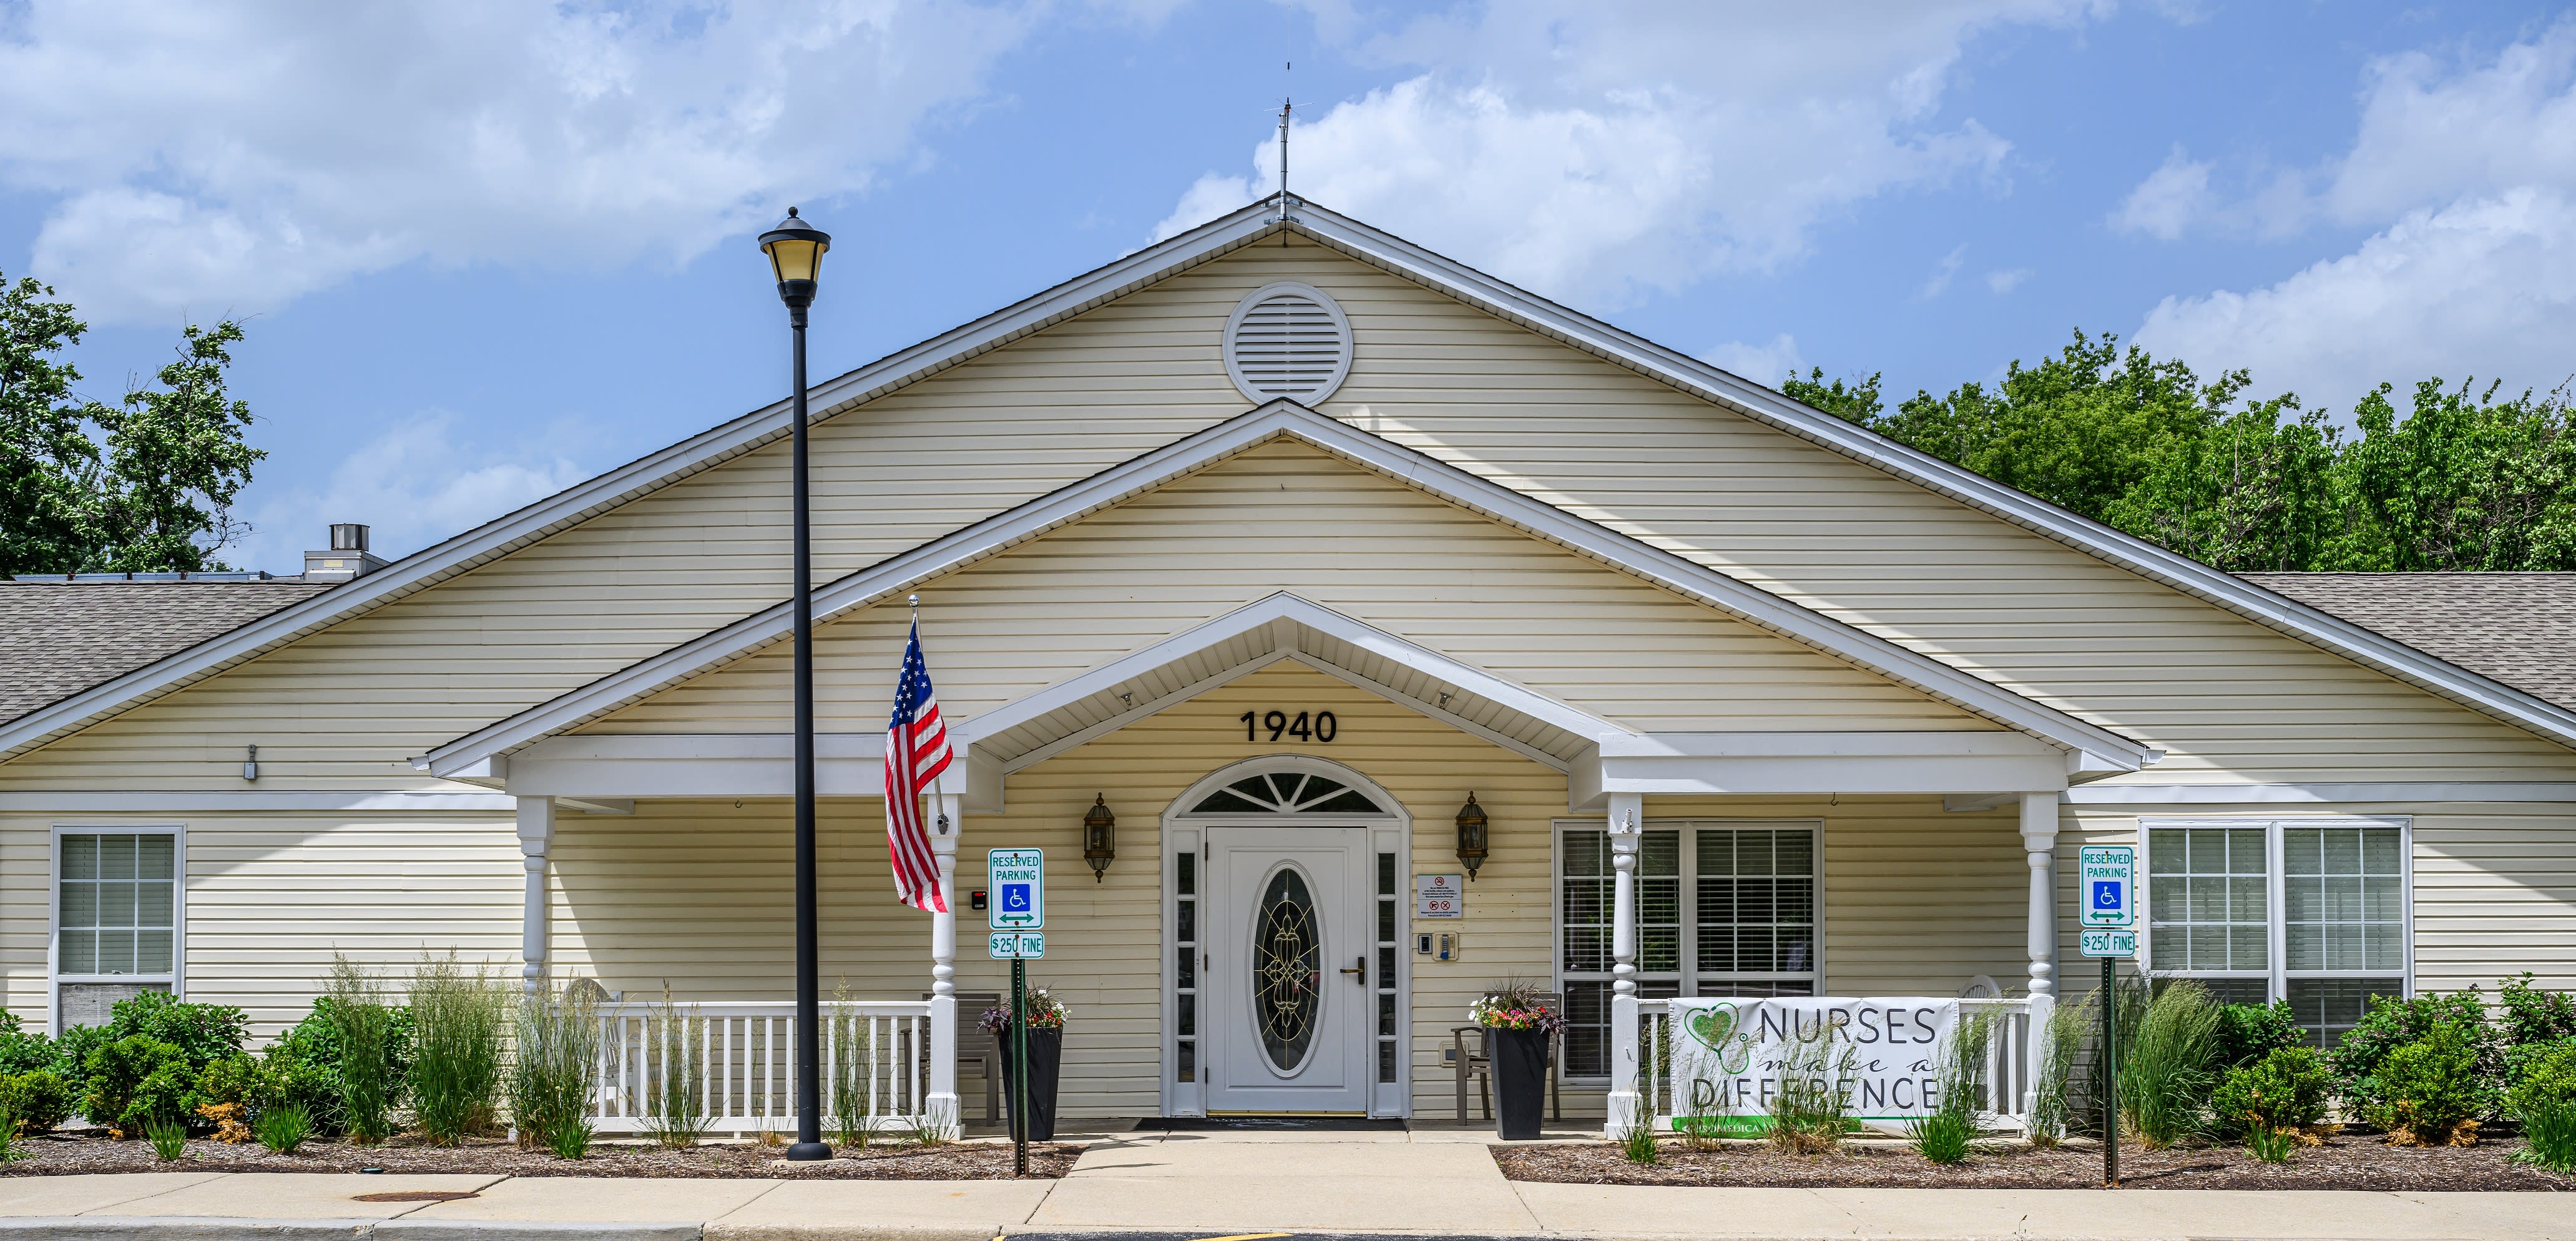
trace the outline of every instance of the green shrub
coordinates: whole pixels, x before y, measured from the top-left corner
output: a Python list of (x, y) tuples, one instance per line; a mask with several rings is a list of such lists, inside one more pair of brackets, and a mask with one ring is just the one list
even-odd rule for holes
[[(88, 1059), (92, 1052), (114, 1040), (108, 1028), (80, 1026), (67, 1029), (53, 1041), (56, 1055), (52, 1070), (63, 1079), (77, 1107), (86, 1096), (88, 1084)], [(91, 1123), (104, 1123), (93, 1118)]]
[(497, 1114), (511, 1008), (509, 996), (482, 968), (463, 968), (452, 949), (444, 958), (425, 954), (413, 973), (410, 998), (414, 1044), (409, 1086), (414, 1110), (424, 1134), (436, 1145), (455, 1145), (464, 1135), (492, 1128)]
[(576, 1151), (566, 1158), (579, 1158), (587, 1150), (592, 1130), (587, 1121), (602, 1036), (593, 987), (585, 985), (529, 994), (518, 1006), (510, 1084), (512, 1114), (522, 1145), (541, 1143), (561, 1155), (566, 1148)]
[(2288, 1002), (2278, 1001), (2268, 1005), (2221, 1004), (2212, 1067), (2216, 1073), (2261, 1062), (2277, 1049), (2309, 1045), (2308, 1031), (2298, 1023)]
[(2275, 1048), (2262, 1061), (2229, 1069), (2213, 1095), (2212, 1106), (2214, 1124), (2223, 1135), (2248, 1134), (2263, 1130), (2296, 1130), (2319, 1124), (2325, 1115), (2332, 1090), (2332, 1077), (2315, 1050), (2304, 1045)]
[(228, 1006), (180, 1002), (165, 991), (144, 991), (114, 1005), (109, 1030), (115, 1039), (144, 1036), (178, 1047), (191, 1068), (201, 1070), (210, 1063), (242, 1053), (247, 1035), (248, 1019), (242, 1009)]
[(46, 1132), (62, 1124), (73, 1111), (73, 1101), (68, 1088), (58, 1075), (50, 1071), (40, 1070), (0, 1077), (0, 1108), (15, 1121), (6, 1137)]
[(2494, 1079), (2480, 1072), (2478, 1040), (2472, 1031), (2454, 1022), (2437, 1025), (2425, 1037), (2393, 1049), (2375, 1066), (2373, 1098), (2362, 1114), (2369, 1123), (2388, 1132), (2395, 1143), (2474, 1145), (2477, 1120), (2495, 1108)]
[(256, 1112), (256, 1099), (260, 1093), (261, 1065), (247, 1054), (237, 1054), (209, 1063), (197, 1074), (196, 1091), (199, 1105), (239, 1105), (247, 1112)]
[(292, 1154), (312, 1132), (310, 1112), (301, 1105), (290, 1104), (266, 1109), (258, 1113), (252, 1124), (253, 1132), (264, 1147), (277, 1154)]
[(2576, 1036), (2569, 1036), (2550, 1041), (2525, 1043), (2506, 1047), (2502, 1054), (2503, 1067), (2501, 1081), (2508, 1092), (2524, 1081), (2538, 1065), (2564, 1051), (2576, 1048)]
[(193, 1112), (197, 1072), (188, 1065), (183, 1051), (176, 1045), (138, 1034), (101, 1045), (89, 1054), (87, 1087), (79, 1108), (92, 1122), (107, 1125), (128, 1138), (142, 1133), (151, 1121), (166, 1120), (184, 1125)]
[(2565, 1039), (2550, 1048), (2547, 1055), (2536, 1058), (2510, 1093), (2509, 1107), (2523, 1127), (2527, 1147), (2516, 1158), (2562, 1172), (2576, 1171), (2576, 1039)]
[(2500, 991), (2499, 1004), (2503, 1039), (2508, 1047), (2553, 1043), (2576, 1038), (2576, 997), (2564, 992), (2552, 992), (2532, 986), (2533, 973), (2527, 971), (2504, 983)]
[(2161, 1149), (2194, 1136), (2201, 1131), (2216, 1078), (2211, 1068), (2220, 1018), (2219, 1008), (2204, 985), (2190, 980), (2173, 980), (2156, 987), (2123, 1051), (2118, 1068), (2119, 1099), (2124, 1121), (2149, 1149)]
[(0, 1076), (10, 1076), (39, 1071), (58, 1071), (57, 1058), (59, 1053), (52, 1039), (40, 1032), (30, 1033), (23, 1031), (21, 1019), (15, 1014), (0, 1009)]
[(2399, 1047), (2425, 1039), (2444, 1026), (2455, 1027), (2468, 1042), (2480, 1073), (2490, 1080), (2501, 1080), (2504, 1062), (2487, 1023), (2487, 1011), (2476, 987), (2464, 991), (2404, 999), (2373, 995), (2363, 1016), (2326, 1056), (2351, 1113), (2367, 1117), (2373, 1108), (2386, 1103), (2377, 1074), (2381, 1061)]

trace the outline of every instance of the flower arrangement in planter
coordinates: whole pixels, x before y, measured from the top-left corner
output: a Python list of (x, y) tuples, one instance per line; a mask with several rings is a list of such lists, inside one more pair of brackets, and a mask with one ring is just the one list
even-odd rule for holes
[[(1046, 989), (1038, 986), (1023, 995), (1028, 1063), (1026, 1138), (1032, 1141), (1053, 1140), (1064, 1031), (1070, 1010)], [(1019, 1092), (1015, 1086), (1011, 1009), (1007, 1005), (986, 1009), (978, 1023), (1000, 1041), (1005, 1100), (1011, 1111), (1014, 1131), (1021, 1125)]]
[(1539, 1138), (1552, 1041), (1566, 1024), (1561, 1009), (1529, 983), (1509, 979), (1470, 1005), (1469, 1018), (1484, 1030), (1495, 1093), (1495, 1111), (1499, 1136), (1508, 1141)]

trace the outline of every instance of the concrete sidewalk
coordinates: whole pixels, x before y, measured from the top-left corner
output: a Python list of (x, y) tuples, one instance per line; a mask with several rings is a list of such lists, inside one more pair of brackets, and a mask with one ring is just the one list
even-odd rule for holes
[[(828, 1181), (547, 1178), (205, 1172), (0, 1178), (0, 1239), (126, 1236), (283, 1241), (507, 1241), (512, 1238), (619, 1241), (991, 1241), (999, 1237), (1104, 1241), (1116, 1233), (1174, 1238), (1321, 1233), (1462, 1237), (1691, 1238), (1863, 1238), (1871, 1241), (2234, 1238), (2400, 1241), (2576, 1239), (2576, 1195), (2541, 1193), (2382, 1193), (2315, 1191), (1884, 1190), (1728, 1189), (1511, 1183), (1500, 1176), (1482, 1132), (1429, 1129), (1412, 1132), (1136, 1132), (1094, 1136), (1071, 1176), (1057, 1181)], [(474, 1195), (449, 1201), (382, 1201), (426, 1190)]]

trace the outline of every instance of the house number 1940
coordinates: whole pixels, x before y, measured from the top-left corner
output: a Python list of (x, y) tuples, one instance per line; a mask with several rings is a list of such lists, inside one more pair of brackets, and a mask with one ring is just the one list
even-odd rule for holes
[(1246, 711), (1239, 718), (1246, 726), (1247, 741), (1259, 741), (1258, 730), (1266, 728), (1269, 741), (1277, 742), (1284, 736), (1297, 740), (1331, 743), (1338, 733), (1338, 722), (1331, 711), (1312, 712), (1300, 711), (1292, 717), (1281, 710), (1273, 709), (1257, 717), (1254, 711)]

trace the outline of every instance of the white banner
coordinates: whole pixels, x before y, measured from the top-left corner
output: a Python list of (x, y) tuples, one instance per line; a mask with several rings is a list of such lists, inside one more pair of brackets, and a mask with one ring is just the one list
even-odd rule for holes
[(1768, 1111), (1787, 1075), (1822, 1089), (1830, 1079), (1850, 1091), (1849, 1117), (1874, 1128), (1900, 1129), (1906, 1120), (1928, 1115), (1939, 1103), (1941, 1051), (1959, 1022), (1960, 1006), (1956, 998), (1700, 998), (1671, 999), (1672, 1112), (1677, 1129), (1687, 1117), (1711, 1117), (1721, 1132), (1757, 1134), (1768, 1130)]

